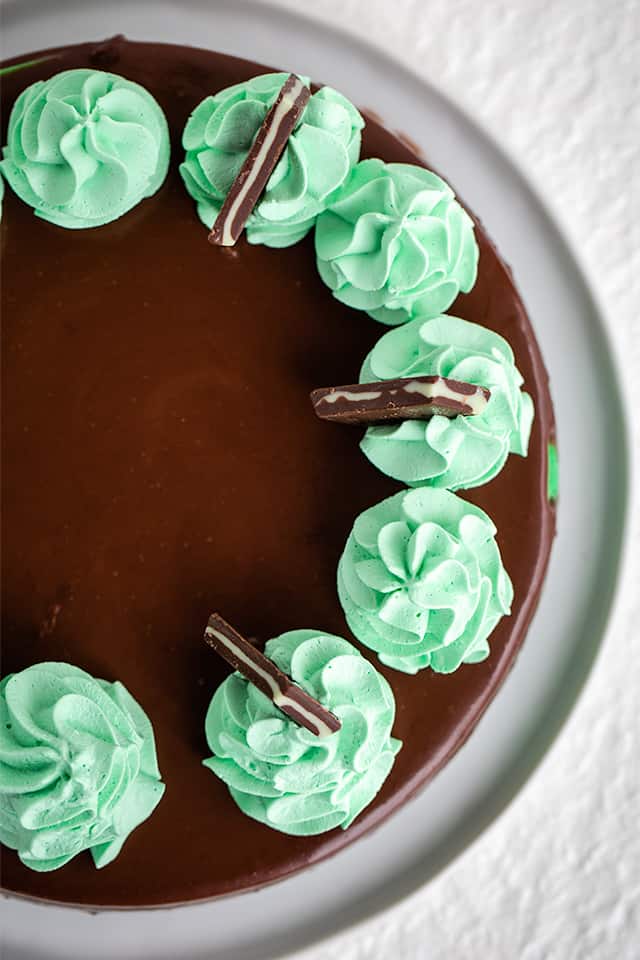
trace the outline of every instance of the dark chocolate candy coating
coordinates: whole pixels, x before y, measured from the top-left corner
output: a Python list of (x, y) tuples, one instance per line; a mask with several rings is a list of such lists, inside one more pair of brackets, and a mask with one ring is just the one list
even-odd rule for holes
[(231, 667), (252, 683), (285, 714), (301, 726), (318, 736), (329, 736), (341, 728), (341, 721), (319, 702), (294, 682), (269, 658), (218, 614), (214, 613), (209, 616), (204, 638), (213, 651), (224, 658)]
[[(284, 251), (239, 242), (232, 253), (212, 246), (178, 174), (181, 133), (188, 114), (205, 95), (267, 69), (244, 61), (197, 49), (119, 41), (112, 46), (69, 46), (62, 57), (2, 78), (3, 128), (15, 98), (26, 85), (70, 67), (103, 66), (142, 84), (155, 95), (168, 116), (174, 146), (169, 177), (160, 191), (115, 223), (91, 230), (65, 230), (37, 219), (8, 189), (2, 224), (2, 342), (3, 458), (2, 485), (3, 673), (47, 659), (69, 661), (106, 680), (121, 679), (153, 720), (166, 794), (151, 818), (132, 834), (115, 862), (99, 872), (86, 852), (56, 872), (39, 874), (21, 865), (15, 853), (3, 850), (2, 879), (5, 890), (65, 903), (125, 907), (179, 903), (249, 889), (290, 874), (338, 850), (384, 819), (440, 768), (467, 738), (513, 662), (537, 603), (554, 531), (554, 512), (546, 497), (546, 456), (554, 425), (546, 375), (532, 329), (508, 271), (479, 226), (477, 233), (481, 249), (479, 279), (470, 295), (460, 296), (451, 311), (506, 335), (537, 407), (528, 459), (512, 456), (498, 478), (467, 496), (494, 517), (504, 561), (516, 587), (513, 613), (494, 630), (489, 659), (445, 677), (426, 670), (412, 677), (381, 667), (396, 693), (397, 717), (393, 732), (405, 743), (379, 796), (345, 833), (339, 829), (315, 838), (291, 838), (245, 817), (201, 760), (208, 754), (203, 725), (210, 696), (229, 670), (201, 641), (209, 610), (217, 609), (262, 640), (294, 628), (316, 628), (349, 637), (334, 583), (337, 561), (357, 513), (400, 489), (362, 456), (353, 430), (330, 429), (315, 416), (307, 396), (320, 383), (353, 383), (364, 357), (386, 328), (335, 300), (316, 273), (312, 237)], [(363, 155), (414, 163), (416, 157), (398, 138), (369, 120), (363, 137)], [(66, 595), (52, 631), (39, 630), (63, 589)]]
[[(311, 95), (308, 87), (295, 74), (290, 74), (283, 85), (258, 131), (242, 166), (227, 194), (209, 235), (209, 242), (230, 246), (235, 244), (255, 206), (268, 183), (270, 177), (287, 145), (290, 136)], [(286, 96), (292, 102), (284, 115), (277, 119), (279, 109)], [(268, 138), (271, 138), (270, 147), (264, 148)]]
[[(486, 388), (469, 383), (433, 375), (398, 378), (326, 388), (315, 389), (311, 394), (311, 399), (316, 415), (329, 421), (352, 425), (372, 425), (412, 419), (422, 420), (438, 415), (453, 417), (460, 415), (472, 415), (484, 409), (490, 397), (490, 391)], [(431, 396), (424, 396), (412, 389), (416, 384), (432, 390)]]

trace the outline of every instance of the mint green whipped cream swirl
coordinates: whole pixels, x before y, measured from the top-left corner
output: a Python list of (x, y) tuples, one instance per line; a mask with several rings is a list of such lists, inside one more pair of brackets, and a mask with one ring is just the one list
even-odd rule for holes
[(0, 842), (17, 851), (22, 863), (36, 871), (50, 871), (61, 867), (83, 850), (90, 850), (96, 867), (104, 867), (116, 857), (128, 835), (153, 812), (164, 792), (157, 763), (153, 731), (147, 715), (120, 682), (111, 683), (93, 678), (83, 670), (65, 663), (44, 662), (4, 678), (0, 684)]
[(461, 291), (468, 292), (475, 284), (479, 253), (472, 220), (456, 200), (452, 189), (434, 173), (418, 165), (384, 162), (378, 159), (368, 159), (357, 164), (345, 186), (333, 197), (327, 211), (318, 218), (315, 236), (318, 271), (336, 298), (349, 306), (366, 311), (377, 320), (388, 325), (398, 325), (418, 314), (432, 318), (447, 309)]
[(317, 835), (339, 826), (345, 830), (375, 797), (389, 773), (401, 743), (390, 735), (395, 713), (395, 701), (388, 683), (357, 649), (343, 639), (313, 630), (294, 630), (267, 642), (264, 653), (296, 682), (340, 718), (342, 729), (322, 740), (289, 719), (259, 690), (236, 672), (226, 679), (214, 694), (205, 721), (206, 738), (214, 756), (204, 762), (228, 787), (232, 797), (244, 814), (288, 835)]
[(17, 99), (10, 115), (7, 143), (3, 151), (2, 172), (17, 195), (34, 209), (36, 215), (65, 228), (84, 228), (102, 225), (120, 217), (144, 198), (154, 194), (166, 177), (170, 153), (169, 133), (164, 113), (152, 95), (140, 85), (114, 74), (88, 69), (75, 69), (62, 72), (45, 81), (39, 81), (27, 87)]
[(515, 364), (513, 352), (504, 338), (486, 328), (452, 316), (443, 315), (430, 320), (419, 318), (384, 335), (365, 359), (360, 375), (361, 382), (428, 375), (438, 375), (487, 387), (491, 392), (490, 400), (481, 415), (455, 417), (435, 416), (425, 421), (407, 420), (391, 425), (369, 427), (361, 442), (361, 448), (370, 461), (384, 473), (410, 486), (427, 485), (451, 489), (470, 488), (486, 483), (501, 471), (510, 452), (526, 456), (534, 413), (533, 400), (521, 388), (523, 379)]
[(463, 663), (477, 663), (489, 656), (488, 637), (502, 616), (509, 613), (513, 595), (512, 583), (503, 566), (495, 539), (496, 529), (489, 517), (479, 508), (448, 491), (422, 488), (401, 492), (363, 512), (355, 522), (338, 566), (338, 592), (349, 627), (361, 642), (377, 652), (382, 663), (411, 675), (428, 666), (437, 673), (452, 673)]
[[(354, 106), (341, 94), (329, 87), (324, 87), (312, 95), (246, 226), (248, 242), (273, 247), (286, 247), (302, 239), (313, 226), (318, 215), (325, 209), (329, 195), (342, 185), (359, 156), (363, 119)], [(264, 119), (287, 77), (287, 73), (272, 73), (254, 77), (245, 82), (231, 86), (204, 100), (198, 105), (185, 126), (183, 140), (186, 157), (180, 169), (187, 190), (196, 202), (199, 217), (208, 228), (212, 227), (224, 200), (244, 161)]]

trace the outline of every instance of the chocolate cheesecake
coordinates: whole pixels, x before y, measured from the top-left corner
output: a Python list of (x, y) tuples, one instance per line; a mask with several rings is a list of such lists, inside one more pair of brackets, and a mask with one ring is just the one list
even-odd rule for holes
[[(308, 394), (329, 384), (354, 384), (363, 361), (385, 330), (371, 317), (336, 300), (317, 272), (312, 235), (282, 251), (240, 240), (232, 247), (210, 245), (179, 173), (182, 132), (190, 112), (209, 94), (268, 70), (261, 65), (200, 49), (116, 40), (21, 56), (36, 63), (2, 79), (3, 144), (11, 106), (26, 86), (70, 68), (89, 67), (118, 73), (150, 90), (168, 118), (172, 150), (169, 174), (160, 190), (119, 219), (93, 230), (67, 230), (34, 217), (32, 209), (7, 190), (2, 219), (2, 635), (3, 675), (42, 661), (68, 661), (101, 678), (123, 681), (152, 719), (166, 793), (151, 817), (132, 833), (118, 859), (99, 871), (85, 853), (54, 872), (39, 873), (22, 864), (13, 850), (2, 849), (2, 888), (12, 894), (93, 908), (181, 904), (254, 889), (295, 873), (336, 852), (379, 824), (436, 774), (468, 738), (514, 662), (538, 602), (555, 530), (555, 507), (548, 497), (548, 451), (555, 432), (547, 376), (530, 320), (507, 267), (476, 218), (475, 231), (480, 253), (477, 283), (454, 301), (451, 312), (508, 339), (536, 410), (527, 457), (510, 457), (495, 480), (460, 494), (487, 512), (497, 527), (497, 542), (514, 587), (512, 611), (492, 633), (490, 657), (446, 675), (423, 669), (414, 676), (380, 665), (398, 705), (393, 733), (404, 745), (377, 797), (349, 828), (310, 837), (286, 836), (244, 815), (201, 761), (207, 753), (203, 722), (211, 696), (231, 670), (202, 643), (203, 629), (213, 609), (260, 641), (300, 627), (322, 629), (358, 642), (349, 632), (336, 590), (336, 566), (356, 515), (404, 487), (375, 469), (358, 448), (359, 431), (316, 418)], [(423, 165), (403, 139), (369, 116), (362, 134), (362, 158)]]

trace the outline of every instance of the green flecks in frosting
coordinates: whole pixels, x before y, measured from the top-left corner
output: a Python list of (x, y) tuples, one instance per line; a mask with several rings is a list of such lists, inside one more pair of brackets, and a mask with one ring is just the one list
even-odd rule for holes
[(39, 64), (48, 60), (53, 59), (55, 55), (47, 56), (13, 64), (0, 68), (0, 78), (2, 77)]
[(81, 669), (64, 663), (41, 663), (4, 678), (0, 684), (0, 842), (17, 851), (22, 863), (36, 871), (50, 871), (62, 866), (81, 851), (90, 850), (97, 868), (104, 867), (116, 857), (128, 835), (153, 812), (164, 792), (157, 763), (153, 731), (146, 714), (122, 684), (95, 679)]
[(513, 595), (512, 583), (503, 566), (491, 519), (480, 509), (448, 491), (422, 488), (400, 493), (363, 512), (355, 522), (338, 567), (338, 593), (350, 628), (361, 642), (377, 652), (382, 663), (409, 674), (428, 667), (439, 673), (451, 673), (463, 663), (482, 662), (490, 653), (487, 639), (502, 616), (509, 613)]
[[(313, 226), (318, 215), (325, 209), (329, 195), (342, 185), (359, 156), (363, 119), (354, 106), (333, 88), (323, 87), (311, 97), (287, 145), (246, 225), (248, 242), (276, 247), (286, 247), (302, 239)], [(183, 141), (186, 157), (180, 168), (186, 188), (197, 204), (199, 217), (208, 228), (212, 227), (224, 200), (248, 153), (258, 130), (288, 75), (283, 72), (258, 76), (225, 89), (201, 102), (190, 117), (184, 129)]]
[(167, 173), (170, 151), (167, 122), (161, 108), (149, 92), (139, 85), (114, 74), (88, 69), (76, 69), (59, 73), (46, 81), (39, 81), (26, 88), (15, 102), (9, 119), (8, 140), (0, 167), (9, 184), (22, 200), (33, 207), (37, 215), (55, 224), (68, 228), (83, 228), (97, 226), (113, 221), (158, 190)]
[(384, 335), (365, 359), (360, 376), (361, 382), (425, 375), (438, 375), (487, 387), (491, 392), (489, 403), (480, 415), (455, 417), (435, 416), (425, 421), (409, 420), (392, 425), (370, 427), (361, 441), (361, 448), (370, 461), (384, 473), (411, 486), (427, 485), (452, 489), (471, 488), (488, 482), (502, 469), (510, 452), (526, 457), (534, 412), (532, 398), (520, 388), (524, 380), (516, 367), (512, 350), (504, 338), (486, 328), (452, 316), (443, 315), (429, 320), (418, 318)]
[(387, 164), (377, 158), (358, 163), (343, 188), (334, 196), (328, 210), (318, 218), (315, 237), (318, 269), (323, 279), (339, 300), (352, 307), (364, 310), (382, 323), (393, 325), (404, 323), (413, 316), (434, 317), (448, 308), (460, 291), (468, 292), (474, 284), (477, 276), (478, 249), (471, 219), (456, 200), (450, 187), (435, 174), (417, 165), (393, 163)]
[(263, 693), (236, 672), (226, 679), (215, 692), (206, 717), (205, 732), (213, 757), (203, 762), (224, 782), (243, 813), (281, 832), (293, 835), (316, 835), (340, 826), (345, 830), (376, 795), (390, 771), (401, 743), (390, 736), (395, 714), (395, 702), (390, 686), (374, 667), (346, 640), (314, 630), (295, 630), (268, 641), (264, 651), (285, 673), (340, 718), (341, 730), (321, 740), (283, 715)]
[(558, 500), (559, 486), (559, 471), (557, 447), (554, 442), (549, 442), (548, 447), (547, 474), (547, 497), (550, 502)]

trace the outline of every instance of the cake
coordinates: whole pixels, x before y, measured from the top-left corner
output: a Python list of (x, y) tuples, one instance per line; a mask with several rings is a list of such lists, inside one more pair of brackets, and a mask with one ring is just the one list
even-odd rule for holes
[[(54, 763), (45, 742), (53, 723), (72, 760), (79, 731), (107, 723), (127, 764), (126, 795), (146, 797), (119, 816), (97, 817), (104, 799), (91, 801), (91, 836), (55, 862), (20, 832), (47, 821), (47, 800), (35, 817), (34, 795), (60, 783), (0, 772), (3, 889), (11, 894), (93, 908), (181, 904), (258, 888), (330, 856), (383, 821), (439, 770), (467, 739), (513, 664), (539, 599), (555, 528), (556, 461), (552, 404), (535, 334), (510, 274), (481, 225), (405, 142), (330, 88), (313, 88), (307, 129), (293, 133), (288, 162), (255, 205), (237, 244), (211, 246), (204, 226), (214, 229), (261, 120), (288, 74), (202, 49), (114, 40), (24, 55), (29, 64), (2, 77), (5, 196), (2, 223), (3, 472), (2, 477), (3, 680), (0, 704), (6, 711), (1, 762), (19, 768), (22, 748), (45, 750), (37, 764)], [(480, 386), (490, 397), (484, 415), (368, 424), (366, 433), (316, 417), (308, 394), (331, 385), (354, 385), (339, 395), (350, 404), (372, 384), (388, 389), (396, 378), (424, 392), (431, 377)], [(316, 741), (202, 642), (211, 611), (220, 610), (280, 671), (337, 718), (339, 751)], [(47, 137), (73, 127), (104, 159), (99, 190), (82, 191), (94, 174), (68, 137), (63, 155), (46, 150)], [(55, 110), (32, 107), (28, 91), (39, 80), (55, 85)], [(66, 102), (79, 113), (108, 96), (98, 134), (87, 120), (68, 120)], [(433, 235), (413, 246), (408, 221), (415, 211), (434, 220)], [(361, 257), (358, 246), (373, 223), (381, 255)], [(388, 256), (389, 229), (407, 252), (400, 269)], [(124, 146), (112, 132), (113, 119), (137, 127)], [(61, 164), (46, 184), (29, 163)], [(39, 720), (38, 733), (22, 731), (20, 717)], [(80, 90), (65, 72), (85, 69)], [(241, 123), (224, 120), (237, 102)], [(273, 777), (273, 759), (288, 769)]]

